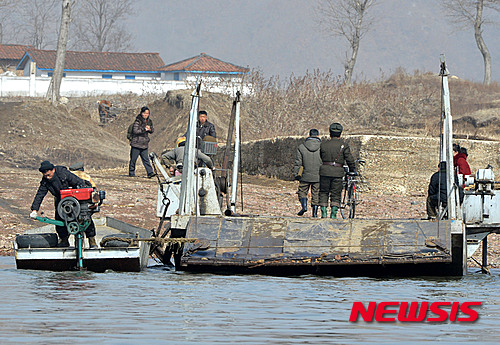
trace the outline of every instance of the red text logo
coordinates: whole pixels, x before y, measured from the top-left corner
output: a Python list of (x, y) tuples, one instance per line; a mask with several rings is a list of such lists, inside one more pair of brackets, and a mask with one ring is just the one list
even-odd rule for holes
[(349, 322), (357, 322), (360, 316), (366, 322), (371, 322), (374, 320), (378, 322), (395, 322), (396, 320), (400, 322), (442, 322), (447, 321), (456, 322), (473, 322), (477, 320), (479, 315), (476, 311), (470, 308), (476, 306), (481, 306), (481, 302), (407, 302), (399, 302), (394, 301), (390, 302), (368, 302), (367, 308), (360, 302), (353, 302)]

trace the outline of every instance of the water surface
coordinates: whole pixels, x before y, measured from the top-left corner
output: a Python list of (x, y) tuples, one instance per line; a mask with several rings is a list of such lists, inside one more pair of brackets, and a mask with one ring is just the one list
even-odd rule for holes
[[(66, 272), (60, 273), (44, 271), (16, 270), (14, 257), (0, 257), (0, 288), (2, 299), (0, 306), (0, 343), (5, 344), (67, 344), (238, 344), (298, 344), (415, 343), (438, 341), (442, 343), (496, 343), (500, 340), (497, 329), (500, 322), (500, 270), (493, 270), (491, 277), (473, 272), (462, 278), (430, 278), (400, 279), (344, 278), (305, 276), (288, 278), (252, 275), (221, 275), (181, 273), (152, 268), (140, 273), (116, 273)], [(484, 305), (478, 310), (480, 317), (475, 323), (386, 323), (348, 322), (353, 301), (460, 301), (481, 301)]]

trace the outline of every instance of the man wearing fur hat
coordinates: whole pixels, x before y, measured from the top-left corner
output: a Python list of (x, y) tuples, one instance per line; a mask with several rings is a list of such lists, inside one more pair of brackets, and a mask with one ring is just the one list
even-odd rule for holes
[[(34, 219), (36, 218), (42, 202), (46, 194), (49, 192), (54, 196), (55, 218), (57, 220), (63, 221), (57, 211), (57, 206), (61, 199), (60, 191), (71, 187), (74, 188), (78, 188), (85, 185), (84, 181), (69, 171), (63, 166), (55, 166), (48, 161), (43, 161), (39, 169), (43, 176), (36, 194), (32, 203), (30, 217)], [(61, 247), (69, 247), (69, 234), (65, 226), (56, 226), (56, 231), (60, 239), (58, 246)], [(91, 247), (95, 247), (95, 227), (93, 223), (85, 230), (86, 236), (89, 240), (89, 244)]]
[(343, 128), (341, 124), (337, 123), (332, 123), (329, 128), (330, 135), (330, 139), (322, 142), (320, 148), (320, 154), (322, 162), (320, 169), (320, 181), (319, 204), (321, 207), (321, 218), (327, 218), (327, 212), (328, 202), (330, 198), (331, 211), (330, 218), (336, 218), (337, 211), (340, 206), (342, 189), (342, 181), (344, 174), (344, 163), (347, 164), (351, 172), (355, 171), (355, 161), (350, 150), (349, 144), (340, 138)]

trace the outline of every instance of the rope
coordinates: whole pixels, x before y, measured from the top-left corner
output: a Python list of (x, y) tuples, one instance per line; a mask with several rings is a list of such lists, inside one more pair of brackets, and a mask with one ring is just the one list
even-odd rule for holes
[(163, 238), (159, 237), (145, 238), (134, 238), (112, 237), (103, 238), (100, 243), (102, 248), (105, 244), (110, 241), (118, 241), (127, 242), (129, 245), (134, 244), (138, 244), (138, 242), (150, 242), (156, 245), (160, 246), (166, 244), (170, 246), (176, 244), (193, 243), (198, 240), (195, 238)]

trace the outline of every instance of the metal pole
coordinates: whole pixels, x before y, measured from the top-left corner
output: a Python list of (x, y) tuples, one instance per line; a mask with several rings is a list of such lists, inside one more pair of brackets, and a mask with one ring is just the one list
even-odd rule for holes
[(448, 198), (447, 202), (448, 212), (448, 219), (457, 219), (456, 194), (456, 190), (454, 187), (454, 173), (452, 147), (452, 121), (450, 101), (448, 81), (448, 73), (444, 60), (441, 64), (442, 83), (443, 95), (444, 117), (443, 128), (444, 126), (443, 137), (442, 157), (446, 162), (446, 169), (447, 175), (446, 175)]
[(488, 265), (487, 253), (488, 251), (488, 246), (487, 235), (482, 241), (482, 266), (486, 268)]
[(75, 235), (76, 248), (77, 256), (77, 267), (79, 270), (83, 270), (83, 251), (82, 249), (83, 245), (83, 241), (82, 239), (83, 235), (81, 231), (77, 231), (79, 232)]
[(236, 211), (237, 187), (238, 181), (238, 176), (240, 157), (240, 92), (238, 91), (236, 95), (236, 102), (235, 121), (234, 125), (235, 133), (235, 149), (233, 161), (232, 180), (231, 189), (231, 193), (230, 208), (233, 213)]
[(182, 176), (179, 209), (179, 215), (188, 215), (192, 214), (193, 210), (194, 197), (193, 192), (194, 167), (196, 144), (196, 127), (198, 103), (200, 94), (201, 81), (198, 77), (196, 89), (192, 92), (192, 101), (188, 124), (188, 128), (184, 153), (184, 158)]

